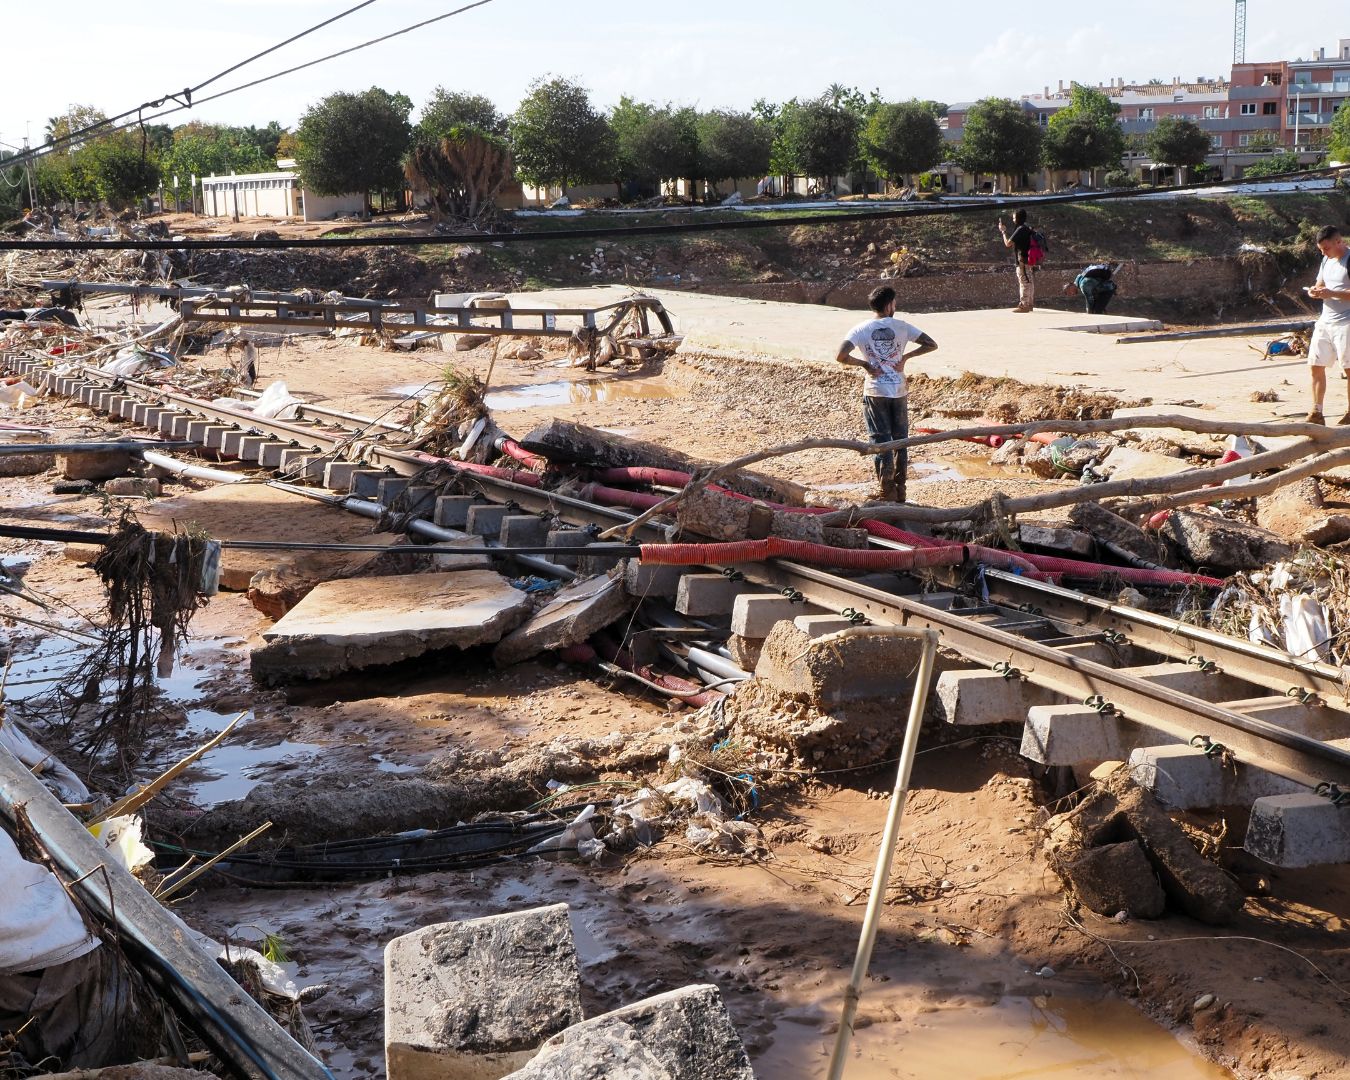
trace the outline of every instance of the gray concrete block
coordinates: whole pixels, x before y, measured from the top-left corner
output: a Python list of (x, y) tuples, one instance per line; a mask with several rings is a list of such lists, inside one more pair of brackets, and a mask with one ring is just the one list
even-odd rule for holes
[(462, 529), (466, 527), (469, 508), (474, 505), (474, 498), (467, 496), (440, 496), (436, 501), (433, 520), (437, 527), (449, 529)]
[(282, 471), (298, 473), (303, 464), (314, 457), (313, 451), (308, 448), (288, 447), (281, 452), (279, 466)]
[(1020, 751), (1023, 756), (1046, 765), (1079, 765), (1110, 760), (1127, 760), (1134, 749), (1143, 746), (1168, 742), (1167, 735), (1118, 716), (1107, 716), (1078, 704), (1034, 706), (1027, 711)]
[(410, 485), (403, 494), (404, 512), (420, 518), (429, 518), (434, 511), (437, 494), (435, 487), (427, 485)]
[(361, 467), (358, 463), (334, 461), (329, 460), (325, 466), (322, 482), (325, 487), (336, 490), (349, 491), (352, 475)]
[(1350, 807), (1337, 807), (1329, 800), (1307, 791), (1303, 793), (1273, 796), (1256, 800), (1253, 806), (1244, 843), (1247, 852), (1272, 865), (1293, 868), (1346, 862), (1350, 860)]
[(680, 579), (675, 598), (676, 612), (697, 618), (712, 616), (726, 617), (730, 613), (737, 596), (755, 591), (754, 586), (744, 581), (735, 581), (720, 574), (708, 573), (686, 573)]
[(430, 926), (390, 941), (385, 950), (385, 1017), (386, 1073), (388, 1080), (494, 1080), (526, 1064), (543, 1042), (582, 1020), (577, 959), (565, 903), (531, 910)]
[(100, 480), (125, 475), (131, 470), (132, 456), (129, 451), (114, 450), (116, 451), (84, 451), (68, 454), (57, 454), (55, 461), (56, 467), (64, 478), (74, 480)]
[(1279, 726), (1296, 733), (1319, 739), (1332, 739), (1345, 735), (1344, 714), (1325, 707), (1304, 705), (1288, 697), (1281, 695), (1226, 701), (1220, 703), (1222, 708), (1242, 713)]
[(242, 440), (249, 434), (241, 429), (232, 429), (226, 433), (221, 446), (221, 450), (224, 455), (231, 457), (238, 458)]
[(977, 726), (1025, 720), (1030, 708), (1063, 702), (1062, 696), (1017, 678), (1008, 679), (995, 672), (982, 670), (954, 670), (941, 672), (937, 678), (932, 706), (936, 714), (947, 723), (966, 726)]
[(132, 420), (134, 407), (137, 403), (136, 399), (125, 396), (116, 396), (111, 403), (111, 412), (115, 415), (128, 420)]
[(1129, 756), (1130, 774), (1137, 784), (1150, 791), (1165, 805), (1174, 809), (1245, 806), (1259, 798), (1307, 791), (1301, 785), (1249, 764), (1241, 762), (1236, 769), (1225, 766), (1219, 758), (1207, 756), (1202, 749), (1183, 744), (1137, 747)]
[(498, 666), (506, 666), (527, 660), (543, 652), (582, 642), (628, 613), (634, 607), (634, 600), (624, 591), (620, 577), (597, 576), (565, 586), (553, 598), (522, 625), (502, 639), (494, 648), (493, 659)]
[(261, 467), (274, 469), (280, 466), (283, 454), (286, 450), (293, 449), (288, 443), (277, 441), (269, 441), (262, 444), (259, 449), (258, 463)]
[(268, 436), (250, 434), (246, 434), (240, 439), (237, 454), (240, 460), (254, 462), (258, 461), (261, 455), (261, 448), (271, 440)]
[(502, 518), (500, 526), (500, 543), (506, 547), (543, 546), (547, 541), (548, 524), (544, 519), (536, 515), (526, 514), (508, 514)]
[(130, 418), (132, 421), (146, 427), (146, 417), (148, 413), (154, 406), (147, 402), (137, 401), (133, 403)]
[(1210, 701), (1251, 696), (1257, 690), (1251, 684), (1220, 671), (1207, 673), (1198, 668), (1178, 661), (1127, 668), (1123, 672), (1189, 695)]
[(680, 580), (685, 574), (685, 568), (676, 566), (645, 565), (636, 559), (627, 559), (624, 564), (624, 587), (630, 595), (640, 598), (661, 598), (671, 600), (676, 598)]
[(887, 700), (907, 701), (922, 651), (921, 640), (861, 629), (857, 634), (828, 642), (815, 642), (793, 623), (780, 619), (769, 633), (754, 671), (757, 680), (767, 683), (784, 695), (807, 700), (823, 710), (848, 702)]
[(365, 499), (374, 499), (378, 492), (379, 483), (387, 475), (383, 470), (371, 469), (357, 469), (351, 475), (348, 489), (350, 494)]
[[(562, 549), (571, 548), (581, 548), (589, 545), (594, 538), (588, 530), (566, 528), (551, 530), (547, 533), (546, 542), (549, 546)], [(579, 566), (580, 560), (576, 555), (560, 555), (549, 556), (552, 561), (562, 566), (575, 568)]]
[(733, 633), (747, 638), (767, 638), (777, 622), (785, 620), (790, 621), (799, 615), (819, 613), (819, 609), (802, 603), (795, 603), (787, 598), (770, 594), (757, 594), (744, 593), (734, 599), (731, 615), (731, 628)]
[(410, 483), (409, 478), (385, 475), (379, 482), (376, 494), (376, 500), (387, 507), (393, 505), (394, 501), (408, 489)]
[(238, 430), (231, 426), (219, 425), (211, 425), (204, 430), (200, 441), (207, 449), (222, 450), (225, 439), (230, 433)]
[(179, 440), (185, 439), (189, 428), (196, 418), (186, 413), (173, 413), (171, 419), (168, 433), (172, 439)]
[(530, 1063), (510, 1076), (515, 1080), (755, 1080), (748, 1058), (715, 985), (695, 985), (658, 995), (581, 1023), (549, 1039)]
[(840, 616), (828, 614), (819, 615), (799, 615), (793, 621), (795, 628), (804, 633), (810, 641), (836, 633), (849, 628), (854, 625), (851, 621)]
[(467, 532), (489, 538), (497, 537), (500, 533), (502, 520), (512, 512), (504, 505), (485, 503), (476, 503), (469, 508), (466, 527)]

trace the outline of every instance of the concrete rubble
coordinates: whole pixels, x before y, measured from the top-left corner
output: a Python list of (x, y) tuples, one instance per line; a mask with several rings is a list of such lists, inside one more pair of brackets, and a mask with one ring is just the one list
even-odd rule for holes
[(1173, 510), (1160, 531), (1175, 544), (1187, 560), (1196, 566), (1208, 568), (1213, 572), (1228, 572), (1258, 569), (1288, 557), (1292, 552), (1292, 546), (1269, 530), (1239, 523), (1210, 512), (1183, 510)]
[[(1118, 769), (1096, 785), (1079, 806), (1047, 822), (1047, 852), (1051, 864), (1090, 909), (1111, 917), (1123, 910), (1136, 917), (1156, 917), (1162, 913), (1157, 904), (1157, 891), (1160, 886), (1168, 906), (1210, 926), (1231, 924), (1243, 906), (1244, 893), (1233, 877), (1216, 863), (1204, 858), (1182, 829), (1157, 805), (1152, 796), (1135, 785), (1125, 769)], [(1145, 857), (1153, 873), (1145, 875), (1134, 852), (1128, 848), (1133, 841)]]
[(563, 588), (527, 621), (500, 640), (492, 652), (494, 661), (499, 667), (519, 663), (545, 651), (583, 642), (633, 609), (634, 601), (624, 590), (621, 572), (612, 576), (602, 575), (583, 580)]
[(327, 678), (342, 672), (393, 663), (444, 648), (464, 649), (496, 642), (530, 616), (532, 604), (529, 596), (492, 571), (469, 570), (454, 572), (327, 581), (315, 587), (277, 623), (262, 633), (265, 644), (251, 651), (250, 662), (254, 677), (264, 683)]

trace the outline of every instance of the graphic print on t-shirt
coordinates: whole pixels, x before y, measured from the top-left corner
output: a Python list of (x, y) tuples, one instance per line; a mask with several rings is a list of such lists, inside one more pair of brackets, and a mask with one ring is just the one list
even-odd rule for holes
[(881, 371), (875, 375), (869, 372), (864, 381), (863, 395), (896, 398), (906, 396), (906, 387), (903, 366), (903, 356), (905, 347), (920, 336), (920, 331), (903, 320), (888, 318), (869, 320), (853, 328), (847, 340), (860, 350), (866, 360)]

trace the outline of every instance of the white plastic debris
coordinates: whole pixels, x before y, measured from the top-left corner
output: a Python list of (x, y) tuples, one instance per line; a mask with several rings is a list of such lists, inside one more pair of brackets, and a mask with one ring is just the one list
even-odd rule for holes
[(82, 781), (67, 767), (44, 748), (32, 740), (11, 721), (0, 717), (0, 745), (11, 752), (65, 803), (85, 803), (91, 801), (91, 794)]
[(294, 419), (298, 414), (299, 407), (302, 403), (290, 394), (284, 381), (277, 380), (270, 384), (253, 404), (251, 410), (258, 417), (281, 419)]
[(528, 853), (537, 853), (561, 850), (581, 850), (582, 844), (596, 840), (593, 828), (590, 823), (595, 814), (595, 805), (587, 805), (565, 829), (562, 833), (544, 840), (528, 849)]
[(131, 345), (118, 351), (113, 357), (101, 365), (100, 370), (122, 377), (130, 377), (145, 371), (151, 371), (176, 366), (176, 361), (167, 354), (148, 350), (136, 345)]
[(1262, 612), (1254, 609), (1251, 615), (1248, 633), (1249, 641), (1279, 649), (1283, 647), (1280, 637), (1273, 628), (1268, 625)]
[(6, 902), (0, 904), (0, 976), (39, 970), (69, 962), (98, 948), (99, 941), (90, 935), (80, 915), (58, 879), (48, 869), (24, 859), (8, 833), (0, 828), (0, 878), (4, 883)]
[(698, 814), (713, 814), (720, 817), (725, 817), (725, 807), (718, 795), (703, 781), (686, 776), (671, 783), (660, 786), (657, 790), (675, 802), (684, 802), (691, 805)]
[(89, 831), (123, 868), (134, 874), (149, 864), (153, 859), (153, 852), (142, 842), (142, 820), (134, 815), (121, 815), (101, 821), (89, 826)]
[(1325, 660), (1327, 656), (1327, 646), (1330, 636), (1325, 613), (1320, 603), (1312, 597), (1305, 594), (1284, 593), (1278, 601), (1283, 624), (1285, 650), (1299, 658)]
[(24, 380), (20, 379), (0, 381), (0, 403), (21, 411), (33, 406), (39, 391)]

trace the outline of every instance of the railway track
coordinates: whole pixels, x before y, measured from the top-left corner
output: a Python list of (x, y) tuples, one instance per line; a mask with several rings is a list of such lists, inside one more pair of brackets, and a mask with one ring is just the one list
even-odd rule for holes
[[(1244, 847), (1274, 865), (1295, 866), (1350, 861), (1350, 794), (1350, 680), (1343, 670), (1155, 614), (999, 570), (984, 569), (978, 598), (955, 574), (940, 583), (895, 573), (850, 577), (780, 559), (736, 568), (738, 576), (759, 596), (793, 601), (800, 611), (835, 612), (879, 624), (927, 626), (939, 632), (949, 662), (937, 683), (937, 707), (950, 724), (1024, 721), (1022, 754), (1044, 765), (1085, 768), (1104, 761), (1128, 761), (1136, 778), (1174, 808), (1229, 807), (1250, 814)], [(378, 514), (432, 464), (450, 469), (457, 487), (518, 514), (545, 515), (563, 530), (593, 530), (632, 520), (631, 512), (546, 490), (523, 470), (479, 474), (444, 459), (391, 446), (403, 430), (396, 424), (305, 404), (291, 421), (267, 419), (94, 369), (57, 373), (49, 356), (18, 354), (3, 357), (3, 369), (99, 411), (313, 485), (350, 494), (346, 507)], [(674, 602), (681, 568), (645, 568), (644, 593)], [(439, 527), (464, 528), (463, 521), (442, 521), (440, 493), (426, 489), (421, 505)], [(587, 534), (567, 537), (569, 560), (584, 552)], [(639, 528), (636, 539), (660, 543), (664, 531), (649, 525)]]

